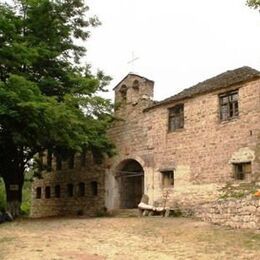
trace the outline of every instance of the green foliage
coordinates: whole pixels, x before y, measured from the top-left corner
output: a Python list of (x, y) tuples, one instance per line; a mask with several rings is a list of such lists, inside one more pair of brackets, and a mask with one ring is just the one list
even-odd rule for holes
[(233, 199), (231, 198), (238, 199), (243, 198), (253, 194), (257, 191), (260, 187), (258, 184), (254, 183), (237, 183), (239, 184), (233, 183), (227, 183), (220, 191), (221, 193), (219, 197), (221, 199)]
[(37, 153), (50, 149), (56, 154), (62, 155), (86, 149), (102, 155), (113, 155), (113, 146), (106, 136), (106, 131), (113, 118), (111, 114), (112, 106), (109, 100), (103, 99), (96, 94), (100, 91), (104, 91), (110, 79), (102, 71), (98, 71), (96, 75), (91, 74), (89, 64), (81, 64), (81, 60), (85, 53), (85, 47), (77, 45), (74, 38), (85, 41), (89, 36), (88, 27), (94, 27), (100, 24), (96, 17), (87, 17), (86, 12), (88, 8), (83, 0), (16, 0), (9, 5), (5, 3), (0, 3), (0, 148), (0, 175), (6, 180), (12, 175), (24, 173)]
[(4, 184), (1, 178), (0, 179), (0, 213), (2, 210), (3, 212), (6, 206), (6, 202), (5, 189)]
[(247, 5), (256, 9), (260, 7), (260, 0), (247, 0)]
[[(27, 178), (24, 183), (23, 192), (23, 201), (21, 207), (21, 211), (23, 215), (28, 215), (30, 214), (31, 202), (31, 179), (28, 179), (28, 175)], [(30, 176), (32, 173), (27, 174)]]

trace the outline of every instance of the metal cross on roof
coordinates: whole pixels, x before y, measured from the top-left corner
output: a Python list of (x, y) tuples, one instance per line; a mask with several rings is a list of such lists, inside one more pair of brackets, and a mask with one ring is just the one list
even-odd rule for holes
[(134, 64), (139, 58), (140, 57), (136, 57), (134, 52), (132, 52), (132, 58), (128, 63), (130, 66), (131, 64), (131, 69), (132, 71), (131, 72), (135, 71), (134, 70)]

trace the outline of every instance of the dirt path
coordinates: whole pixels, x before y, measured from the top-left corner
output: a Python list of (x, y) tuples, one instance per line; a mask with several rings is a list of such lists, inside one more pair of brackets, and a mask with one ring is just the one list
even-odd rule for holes
[(126, 260), (139, 259), (143, 260), (148, 259), (194, 259), (224, 259), (260, 259), (260, 234), (255, 232), (245, 231), (230, 230), (226, 228), (215, 226), (193, 220), (180, 218), (167, 218), (153, 217), (151, 218), (104, 218), (82, 219), (70, 218), (54, 219), (32, 220), (21, 220), (16, 222), (4, 224), (0, 226), (0, 260), (35, 260), (39, 259), (50, 260), (70, 259), (85, 260), (94, 260), (111, 259)]

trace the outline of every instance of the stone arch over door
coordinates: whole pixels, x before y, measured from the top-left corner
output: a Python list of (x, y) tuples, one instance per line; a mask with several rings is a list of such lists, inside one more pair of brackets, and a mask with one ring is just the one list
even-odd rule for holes
[(115, 177), (118, 183), (119, 207), (122, 208), (137, 208), (137, 207), (141, 200), (141, 198), (144, 192), (144, 171), (143, 167), (137, 160), (133, 159), (125, 159), (119, 163), (115, 170)]

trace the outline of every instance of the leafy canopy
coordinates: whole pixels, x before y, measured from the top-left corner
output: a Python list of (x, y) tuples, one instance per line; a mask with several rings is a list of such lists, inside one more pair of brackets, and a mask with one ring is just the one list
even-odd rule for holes
[(255, 9), (260, 7), (260, 0), (247, 0), (248, 7), (249, 6), (255, 8)]
[(85, 47), (76, 44), (75, 42), (86, 41), (90, 34), (88, 29), (101, 24), (96, 17), (87, 17), (88, 8), (82, 0), (17, 0), (9, 4), (0, 2), (0, 151), (0, 175), (10, 174), (15, 167), (24, 170), (29, 160), (38, 152), (48, 149), (59, 152), (66, 150), (71, 151), (81, 151), (83, 146), (88, 149), (110, 154), (113, 146), (106, 138), (106, 130), (111, 120), (111, 102), (96, 95), (100, 91), (104, 91), (106, 86), (110, 79), (100, 71), (95, 75), (90, 72), (89, 65), (82, 65), (81, 61), (86, 51)]

